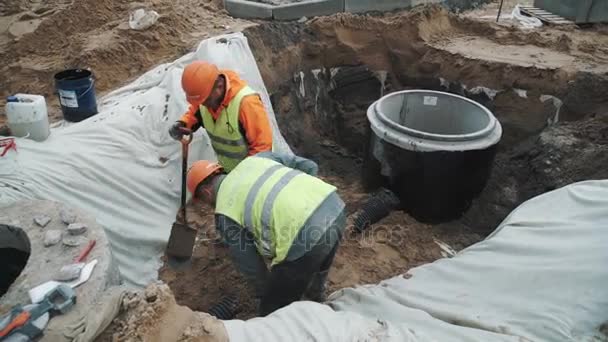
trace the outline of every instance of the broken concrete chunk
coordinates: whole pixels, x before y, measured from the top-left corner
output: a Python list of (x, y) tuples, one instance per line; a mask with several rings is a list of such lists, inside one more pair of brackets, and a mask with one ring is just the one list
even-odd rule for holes
[(82, 223), (73, 223), (68, 225), (67, 230), (70, 235), (80, 235), (84, 233), (87, 229), (86, 225), (85, 225)]
[(51, 221), (51, 217), (47, 215), (38, 215), (34, 217), (34, 222), (38, 225), (43, 228)]
[(81, 245), (87, 242), (86, 238), (82, 236), (73, 236), (67, 235), (65, 236), (64, 236), (62, 241), (64, 245), (71, 247), (76, 247)]
[(60, 212), (60, 217), (62, 221), (63, 222), (68, 225), (76, 222), (76, 215), (73, 211), (65, 209), (62, 209)]
[(48, 247), (57, 244), (61, 239), (62, 235), (61, 231), (57, 230), (49, 230), (45, 232), (44, 239), (43, 243), (45, 247)]
[(145, 291), (145, 297), (147, 302), (151, 303), (156, 301), (158, 297), (158, 293), (156, 287), (148, 287)]
[(58, 281), (62, 281), (65, 282), (73, 280), (79, 278), (81, 272), (85, 264), (86, 263), (74, 263), (76, 264), (67, 265), (63, 266), (56, 275), (54, 279)]

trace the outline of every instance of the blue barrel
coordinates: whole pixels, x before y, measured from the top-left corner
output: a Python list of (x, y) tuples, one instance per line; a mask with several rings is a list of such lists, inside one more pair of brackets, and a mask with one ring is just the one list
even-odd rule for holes
[(82, 69), (68, 69), (54, 75), (55, 84), (64, 118), (66, 121), (75, 122), (79, 122), (98, 113), (97, 106), (93, 75), (91, 71)]

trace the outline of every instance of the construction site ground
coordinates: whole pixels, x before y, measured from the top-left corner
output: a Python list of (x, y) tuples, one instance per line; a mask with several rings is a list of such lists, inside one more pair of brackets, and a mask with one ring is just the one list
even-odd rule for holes
[[(51, 122), (62, 118), (53, 87), (53, 74), (71, 66), (91, 68), (96, 75), (96, 89), (101, 95), (130, 81), (155, 65), (172, 60), (194, 49), (202, 39), (224, 33), (244, 30), (270, 95), (281, 132), (295, 152), (318, 162), (321, 178), (336, 186), (352, 215), (370, 195), (361, 184), (361, 165), (366, 142), (366, 109), (371, 103), (389, 91), (417, 88), (443, 90), (472, 96), (493, 111), (503, 126), (504, 134), (488, 186), (460, 220), (436, 225), (421, 224), (403, 212), (395, 212), (359, 235), (348, 228), (329, 276), (329, 292), (345, 287), (373, 283), (407, 272), (410, 268), (434, 261), (450, 253), (445, 244), (457, 252), (487, 236), (513, 208), (531, 197), (580, 180), (608, 178), (608, 29), (600, 24), (591, 27), (555, 26), (524, 30), (508, 19), (495, 24), (497, 2), (469, 12), (453, 14), (438, 6), (422, 6), (409, 11), (370, 15), (339, 14), (294, 22), (249, 21), (228, 17), (219, 0), (152, 0), (139, 2), (103, 0), (64, 1), (6, 0), (0, 6), (0, 56), (5, 63), (0, 68), (1, 113), (7, 95), (19, 92), (46, 95)], [(254, 303), (245, 283), (229, 259), (227, 249), (217, 242), (212, 211), (191, 204), (188, 209), (192, 222), (201, 230), (190, 269), (179, 272), (163, 266), (158, 276), (169, 285), (178, 303), (203, 312), (225, 295), (236, 295), (241, 303), (237, 318), (246, 319), (255, 316)], [(129, 11), (138, 7), (154, 9), (161, 15), (156, 25), (140, 32), (128, 28)], [(117, 325), (100, 340), (111, 340), (112, 335), (134, 337), (128, 325)], [(387, 77), (383, 86), (372, 73), (385, 70)], [(321, 76), (299, 79), (293, 75), (309, 74), (318, 69)], [(504, 14), (509, 15), (516, 1), (506, 0)], [(354, 87), (349, 78), (360, 80)], [(0, 114), (0, 127), (6, 122)], [(156, 325), (154, 320), (140, 324)]]

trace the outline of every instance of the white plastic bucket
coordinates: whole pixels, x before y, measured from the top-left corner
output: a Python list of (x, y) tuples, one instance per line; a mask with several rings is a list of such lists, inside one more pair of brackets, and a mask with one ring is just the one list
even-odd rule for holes
[(26, 137), (36, 141), (44, 141), (48, 137), (50, 133), (48, 116), (45, 98), (39, 95), (21, 94), (16, 94), (17, 102), (7, 102), (6, 107), (6, 114), (9, 127), (13, 136), (18, 137)]

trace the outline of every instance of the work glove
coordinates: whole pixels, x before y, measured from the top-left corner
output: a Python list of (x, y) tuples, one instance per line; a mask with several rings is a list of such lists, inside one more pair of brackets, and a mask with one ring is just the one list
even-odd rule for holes
[(173, 124), (169, 130), (169, 135), (174, 139), (180, 141), (185, 133), (186, 135), (188, 131), (185, 123), (181, 121), (178, 121)]

